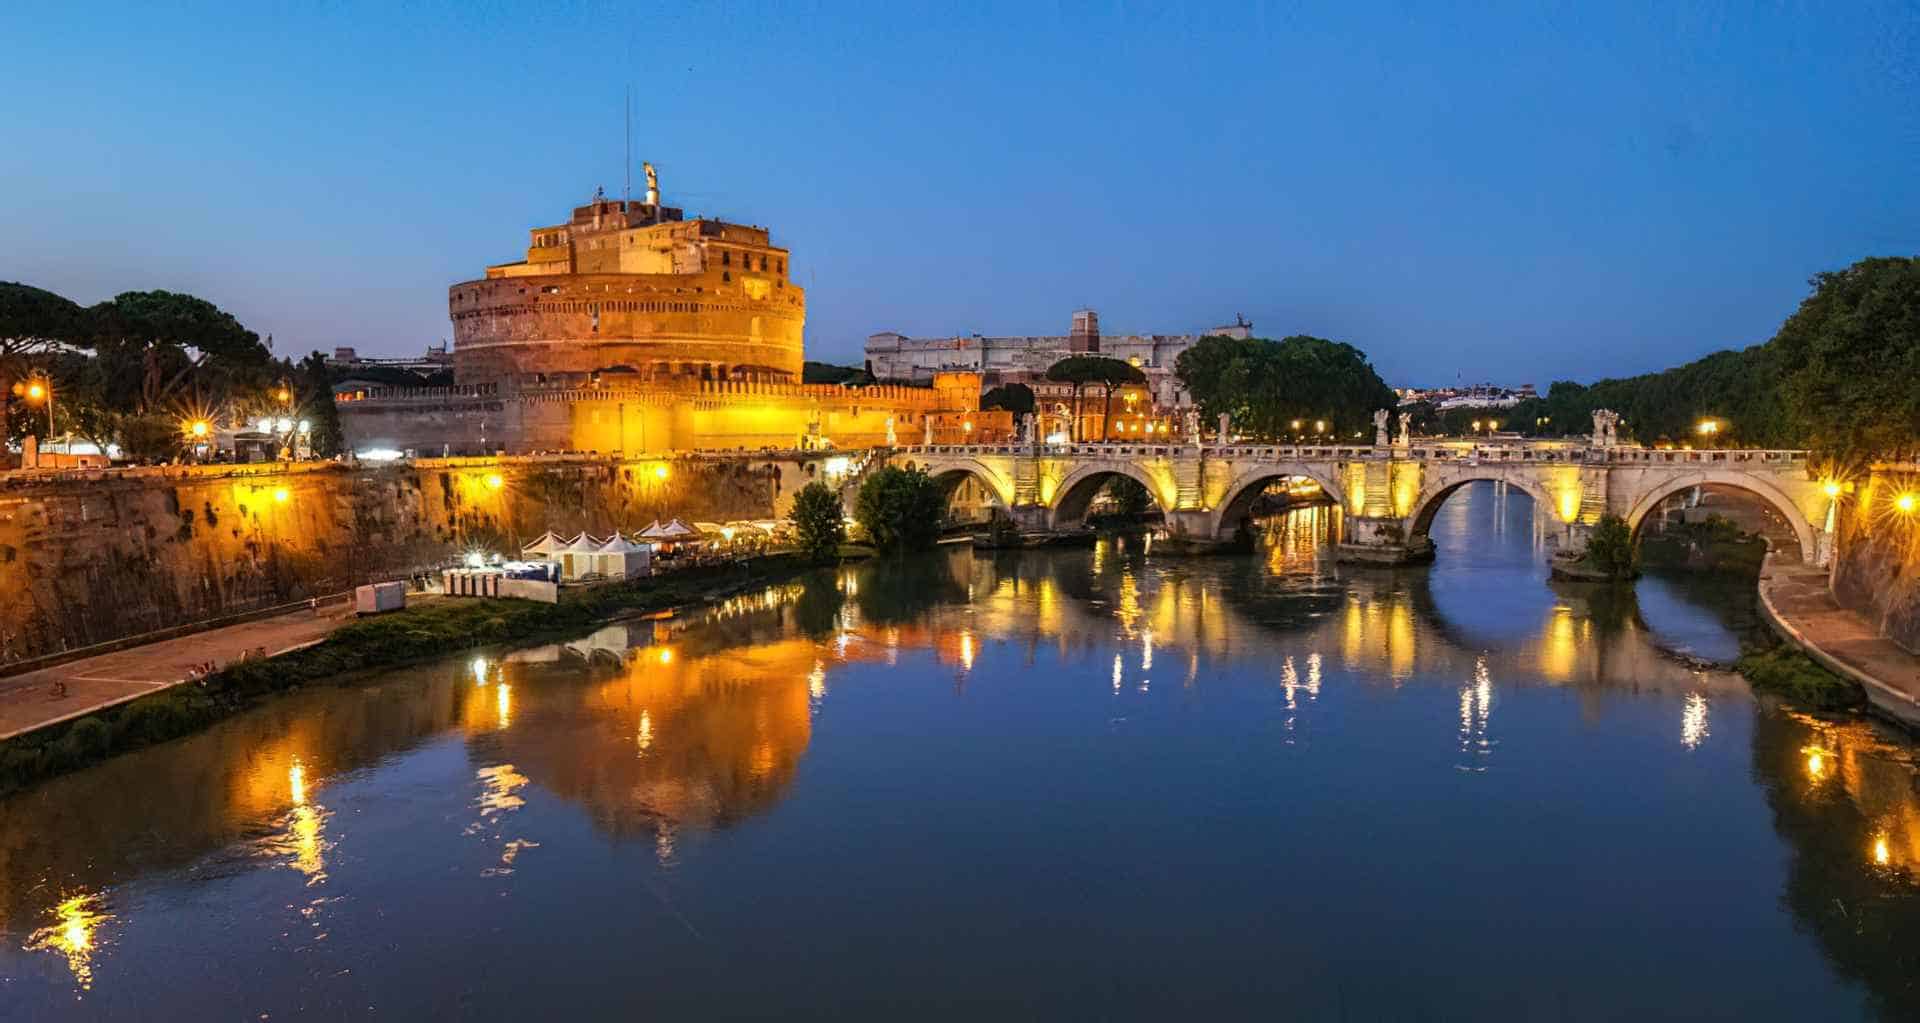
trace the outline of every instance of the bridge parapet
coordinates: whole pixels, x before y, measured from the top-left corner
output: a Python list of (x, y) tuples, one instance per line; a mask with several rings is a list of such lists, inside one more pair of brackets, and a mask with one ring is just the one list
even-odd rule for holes
[(1436, 510), (1450, 493), (1471, 482), (1492, 481), (1518, 489), (1530, 496), (1547, 546), (1563, 550), (1581, 549), (1592, 526), (1605, 514), (1619, 515), (1636, 530), (1667, 498), (1692, 488), (1719, 486), (1743, 490), (1770, 506), (1791, 525), (1808, 562), (1825, 557), (1824, 526), (1831, 501), (1808, 475), (1805, 451), (1770, 449), (1653, 450), (1557, 441), (1524, 443), (1438, 441), (1406, 445), (1133, 443), (917, 445), (892, 450), (891, 460), (918, 464), (947, 479), (973, 475), (1023, 524), (1057, 530), (1078, 526), (1093, 495), (1115, 474), (1141, 481), (1167, 516), (1169, 530), (1203, 540), (1225, 540), (1233, 534), (1260, 492), (1274, 480), (1311, 478), (1342, 510), (1347, 541), (1377, 548), (1384, 561), (1396, 546), (1418, 553)]

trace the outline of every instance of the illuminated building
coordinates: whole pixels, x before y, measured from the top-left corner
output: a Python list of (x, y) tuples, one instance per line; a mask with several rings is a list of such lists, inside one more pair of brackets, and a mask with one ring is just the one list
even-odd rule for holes
[(644, 201), (596, 197), (559, 224), (531, 228), (524, 259), (487, 267), (484, 276), (449, 288), (454, 386), (386, 388), (348, 381), (335, 389), (335, 399), (349, 446), (356, 450), (391, 449), (425, 454), (556, 451), (638, 452), (867, 446), (921, 441), (930, 417), (942, 431), (955, 417), (977, 412), (980, 382), (975, 374), (942, 374), (923, 386), (884, 385), (862, 388), (802, 384), (805, 290), (792, 283), (788, 249), (774, 244), (770, 229), (684, 214), (662, 203), (651, 167)]

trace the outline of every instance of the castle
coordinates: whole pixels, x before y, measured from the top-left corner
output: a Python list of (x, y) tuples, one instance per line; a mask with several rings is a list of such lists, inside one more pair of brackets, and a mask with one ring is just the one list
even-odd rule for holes
[(642, 202), (596, 195), (561, 224), (531, 228), (524, 260), (486, 267), (484, 276), (449, 288), (454, 386), (410, 388), (342, 386), (334, 397), (350, 449), (453, 453), (563, 451), (639, 452), (875, 445), (972, 430), (981, 384), (976, 374), (929, 375), (926, 386), (885, 385), (857, 388), (802, 383), (805, 293), (789, 279), (789, 250), (773, 244), (769, 229), (685, 214), (661, 202), (655, 169), (646, 165), (648, 187)]

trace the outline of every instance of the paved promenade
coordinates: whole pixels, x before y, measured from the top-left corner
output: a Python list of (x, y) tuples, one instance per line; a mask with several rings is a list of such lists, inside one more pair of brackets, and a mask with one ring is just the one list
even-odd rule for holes
[[(0, 740), (44, 727), (188, 681), (193, 669), (210, 661), (220, 666), (262, 650), (269, 656), (321, 640), (353, 615), (350, 603), (336, 603), (314, 610), (301, 610), (271, 618), (237, 624), (65, 663), (0, 679)], [(64, 695), (59, 694), (60, 683), (65, 683)]]
[(1920, 656), (1912, 655), (1878, 633), (1864, 617), (1839, 605), (1829, 590), (1826, 570), (1769, 559), (1759, 582), (1762, 607), (1778, 628), (1826, 667), (1860, 681), (1876, 708), (1911, 727), (1920, 727)]

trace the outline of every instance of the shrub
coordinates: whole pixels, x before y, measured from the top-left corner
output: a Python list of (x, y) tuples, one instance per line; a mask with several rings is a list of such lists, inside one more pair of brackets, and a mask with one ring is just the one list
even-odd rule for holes
[(1606, 514), (1597, 522), (1587, 543), (1585, 557), (1588, 563), (1611, 578), (1619, 580), (1629, 579), (1637, 574), (1639, 557), (1631, 530), (1624, 519), (1616, 515)]
[(90, 758), (100, 756), (108, 750), (113, 740), (112, 730), (104, 721), (94, 716), (88, 716), (78, 720), (72, 725), (68, 736), (84, 756)]
[(1834, 674), (1818, 664), (1797, 648), (1781, 644), (1767, 649), (1747, 652), (1736, 661), (1736, 668), (1758, 690), (1774, 693), (1808, 707), (1827, 710), (1851, 708), (1864, 702), (1865, 694), (1857, 683)]
[(799, 491), (788, 517), (794, 526), (797, 539), (802, 551), (811, 561), (824, 562), (834, 559), (846, 536), (844, 508), (839, 496), (824, 483), (816, 481), (808, 484)]
[(923, 470), (886, 466), (871, 474), (863, 483), (856, 502), (855, 517), (876, 547), (883, 550), (918, 550), (932, 547), (937, 540), (946, 514), (946, 493)]

